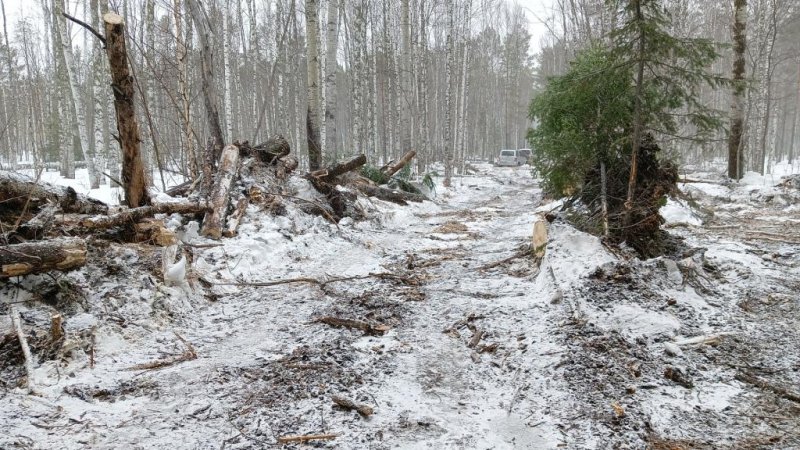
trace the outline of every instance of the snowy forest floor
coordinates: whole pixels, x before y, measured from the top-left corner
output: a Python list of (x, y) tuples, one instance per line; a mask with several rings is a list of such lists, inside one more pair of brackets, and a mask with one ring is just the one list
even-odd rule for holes
[[(206, 248), (204, 239), (191, 240), (189, 285), (167, 286), (161, 280), (160, 250), (145, 246), (102, 244), (91, 246), (90, 265), (55, 281), (43, 276), (1, 288), (3, 297), (17, 303), (37, 354), (36, 333), (47, 333), (51, 311), (64, 313), (70, 351), (40, 358), (35, 374), (39, 396), (30, 395), (10, 382), (22, 371), (19, 361), (0, 361), (0, 448), (269, 448), (282, 436), (333, 433), (336, 439), (284, 447), (372, 449), (459, 448), (787, 448), (800, 446), (800, 399), (794, 397), (800, 384), (800, 190), (795, 186), (776, 188), (769, 184), (719, 184), (712, 173), (689, 176), (707, 182), (682, 185), (685, 198), (668, 203), (667, 228), (683, 242), (675, 255), (643, 261), (617, 256), (595, 238), (558, 221), (550, 225), (546, 256), (538, 263), (527, 254), (535, 211), (550, 210), (528, 168), (496, 168), (479, 164), (477, 174), (458, 179), (433, 202), (404, 207), (373, 201), (369, 220), (334, 224), (294, 211), (278, 217), (250, 210), (238, 236)], [(400, 277), (374, 277), (324, 284), (300, 283), (266, 286), (231, 286), (309, 276), (321, 280), (389, 272)], [(384, 334), (332, 327), (318, 319), (326, 317), (353, 319), (391, 327)], [(187, 353), (184, 339), (197, 357), (151, 370), (130, 370), (135, 366)], [(375, 408), (369, 419), (333, 405), (332, 394)], [(7, 305), (0, 305), (0, 331), (10, 330)]]

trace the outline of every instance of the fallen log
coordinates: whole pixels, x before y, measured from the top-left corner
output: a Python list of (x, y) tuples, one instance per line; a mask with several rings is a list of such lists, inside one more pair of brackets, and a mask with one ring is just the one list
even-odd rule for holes
[(42, 238), (51, 228), (55, 219), (55, 215), (59, 208), (54, 205), (49, 205), (42, 208), (37, 215), (18, 227), (17, 232), (18, 233), (27, 239), (34, 240)]
[(355, 187), (365, 195), (405, 206), (410, 202), (415, 202), (420, 203), (429, 199), (423, 195), (411, 193), (363, 184), (359, 184)]
[(238, 200), (237, 205), (232, 214), (228, 217), (227, 226), (223, 233), (224, 237), (231, 237), (235, 236), (239, 225), (243, 216), (246, 211), (249, 201), (248, 197), (243, 197)]
[(347, 205), (342, 192), (337, 189), (334, 185), (323, 181), (319, 178), (311, 176), (310, 175), (309, 180), (312, 185), (317, 191), (325, 196), (334, 214), (335, 223), (345, 216)]
[(83, 266), (86, 262), (87, 248), (84, 240), (77, 238), (60, 238), (47, 241), (31, 242), (4, 246), (0, 246), (0, 279), (39, 273), (55, 270), (62, 271), (69, 271)]
[(145, 218), (152, 217), (157, 214), (194, 214), (207, 211), (207, 206), (196, 203), (161, 203), (158, 204), (129, 209), (113, 214), (105, 216), (95, 216), (83, 218), (79, 222), (79, 226), (90, 229), (105, 229), (128, 224), (132, 225)]
[(416, 152), (414, 150), (410, 150), (403, 155), (400, 159), (393, 161), (389, 163), (380, 169), (384, 176), (388, 178), (392, 176), (396, 173), (401, 170), (416, 156)]
[(336, 434), (312, 434), (310, 435), (288, 436), (277, 437), (278, 443), (307, 442), (313, 440), (332, 440), (339, 436)]
[(366, 156), (362, 154), (350, 160), (335, 164), (323, 169), (320, 169), (309, 173), (309, 177), (317, 179), (327, 183), (333, 181), (338, 176), (356, 169), (366, 164)]
[(88, 214), (104, 214), (108, 212), (108, 206), (102, 202), (79, 194), (70, 187), (57, 186), (43, 182), (39, 182), (22, 174), (3, 171), (0, 175), (0, 208), (22, 210), (26, 202), (30, 211), (37, 212), (42, 208), (52, 204), (58, 205), (63, 212), (70, 212)]
[(210, 196), (210, 209), (205, 216), (201, 233), (206, 236), (216, 239), (221, 239), (223, 225), (227, 212), (228, 206), (230, 202), (230, 191), (233, 185), (239, 169), (239, 148), (233, 145), (228, 145), (223, 150), (221, 155), (217, 177)]

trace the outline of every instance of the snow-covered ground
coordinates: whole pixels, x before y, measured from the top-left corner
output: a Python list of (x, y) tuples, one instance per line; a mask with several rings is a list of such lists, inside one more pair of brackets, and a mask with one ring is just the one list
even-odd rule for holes
[[(798, 446), (799, 408), (784, 396), (738, 379), (745, 372), (778, 386), (800, 386), (800, 273), (799, 192), (751, 176), (739, 184), (720, 184), (708, 174), (689, 174), (683, 197), (670, 201), (663, 211), (670, 231), (684, 240), (675, 254), (646, 261), (621, 259), (598, 240), (558, 220), (549, 226), (549, 240), (543, 261), (526, 254), (536, 213), (551, 209), (527, 168), (498, 168), (477, 164), (477, 174), (457, 179), (449, 190), (437, 185), (436, 201), (402, 207), (378, 201), (361, 201), (368, 220), (334, 225), (291, 208), (279, 216), (264, 214), (251, 206), (237, 237), (211, 243), (197, 237), (191, 225), (181, 225), (189, 282), (165, 284), (161, 274), (161, 248), (110, 244), (92, 247), (89, 266), (64, 278), (57, 293), (36, 291), (54, 283), (45, 276), (24, 281), (27, 292), (4, 286), (3, 295), (20, 306), (25, 328), (47, 333), (51, 311), (63, 312), (71, 351), (39, 362), (35, 376), (39, 397), (9, 385), (0, 392), (0, 448), (270, 448), (280, 436), (333, 433), (336, 439), (285, 447), (438, 449), (639, 448), (789, 448)], [(332, 327), (318, 320), (324, 317), (354, 319), (390, 327), (384, 334)], [(379, 273), (395, 275), (319, 284), (303, 283), (257, 286), (264, 282), (309, 276), (320, 281)], [(369, 419), (332, 405), (330, 395), (340, 395), (375, 408)], [(190, 343), (197, 357), (151, 370), (131, 368), (186, 352)], [(684, 342), (698, 336), (714, 337), (711, 345)], [(5, 308), (0, 309), (0, 330), (9, 329)], [(0, 375), (6, 379), (19, 368), (2, 365)], [(39, 294), (50, 301), (22, 302)]]

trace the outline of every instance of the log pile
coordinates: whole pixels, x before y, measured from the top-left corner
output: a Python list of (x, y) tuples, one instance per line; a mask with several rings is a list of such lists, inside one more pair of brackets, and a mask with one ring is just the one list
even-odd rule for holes
[[(86, 237), (107, 238), (120, 242), (142, 242), (165, 247), (177, 244), (177, 237), (158, 216), (176, 214), (202, 219), (201, 234), (210, 239), (235, 236), (250, 207), (259, 208), (272, 214), (285, 214), (287, 201), (293, 203), (299, 210), (321, 216), (335, 224), (345, 217), (360, 218), (360, 213), (356, 202), (360, 194), (403, 205), (426, 200), (424, 195), (386, 188), (358, 174), (367, 161), (365, 155), (360, 155), (302, 175), (319, 196), (298, 193), (297, 183), (289, 183), (290, 178), (299, 166), (298, 159), (292, 156), (286, 139), (278, 135), (261, 144), (251, 145), (247, 142), (235, 142), (223, 148), (218, 161), (207, 166), (216, 168), (215, 172), (204, 171), (200, 179), (185, 183), (170, 190), (171, 196), (184, 198), (167, 203), (155, 203), (133, 208), (112, 208), (99, 201), (77, 194), (72, 188), (53, 186), (15, 173), (0, 173), (0, 220), (6, 245), (0, 249), (0, 279), (46, 272), (51, 270), (66, 271), (81, 267), (87, 260)], [(411, 161), (416, 152), (411, 151), (379, 169), (387, 180)]]

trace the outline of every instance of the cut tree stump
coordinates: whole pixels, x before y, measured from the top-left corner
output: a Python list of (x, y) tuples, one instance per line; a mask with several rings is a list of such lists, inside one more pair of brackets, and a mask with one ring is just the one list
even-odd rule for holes
[(83, 266), (86, 262), (87, 250), (85, 241), (78, 238), (60, 238), (47, 241), (32, 242), (5, 246), (0, 246), (0, 279), (31, 274), (35, 274), (53, 270), (62, 271), (69, 271)]
[(401, 170), (416, 156), (416, 152), (414, 150), (410, 150), (403, 155), (400, 159), (393, 161), (381, 168), (381, 172), (388, 178), (392, 176), (396, 173)]
[(108, 206), (102, 202), (79, 194), (70, 187), (57, 186), (36, 180), (25, 175), (11, 172), (1, 172), (0, 177), (0, 209), (11, 209), (21, 211), (27, 202), (29, 211), (36, 212), (45, 207), (56, 204), (65, 213), (103, 214), (108, 213)]
[(210, 209), (205, 216), (201, 233), (205, 236), (215, 239), (220, 239), (222, 236), (223, 226), (230, 200), (230, 192), (239, 171), (239, 148), (233, 145), (228, 145), (223, 150), (220, 159), (217, 177), (210, 196)]

